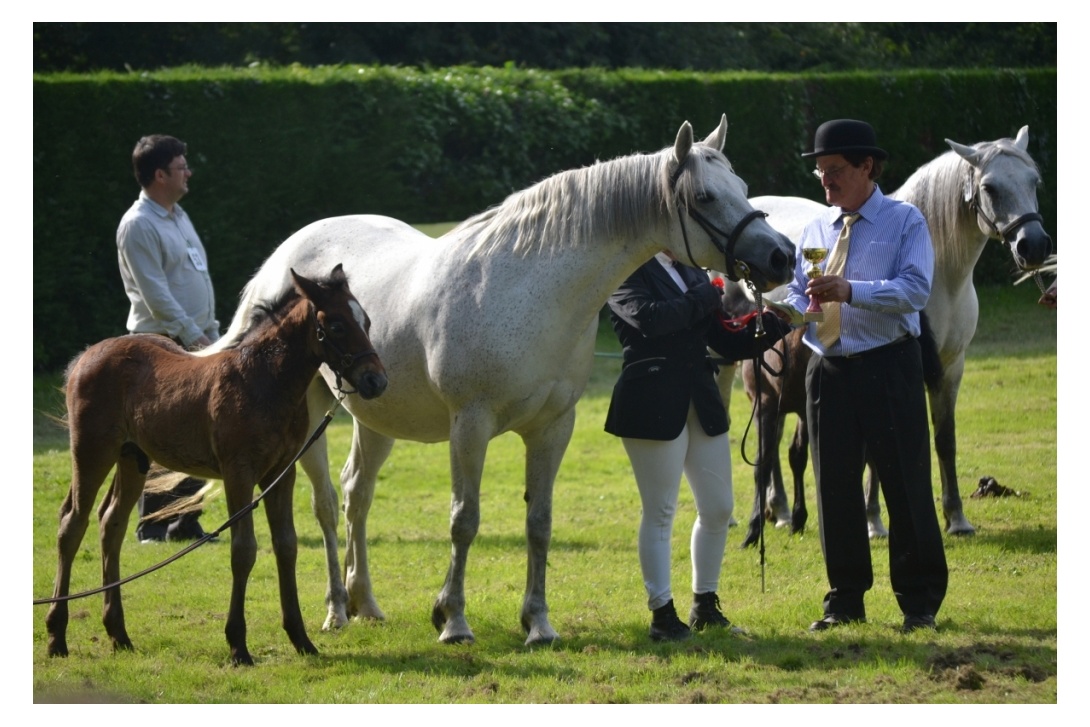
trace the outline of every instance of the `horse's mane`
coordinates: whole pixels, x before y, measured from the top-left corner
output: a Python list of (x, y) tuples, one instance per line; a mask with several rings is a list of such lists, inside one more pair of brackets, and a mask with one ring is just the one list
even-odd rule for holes
[[(220, 351), (236, 348), (265, 325), (276, 322), (301, 297), (294, 285), (290, 285), (275, 298), (271, 300), (262, 300), (255, 289), (256, 276), (246, 284), (240, 296), (239, 312), (247, 311), (246, 321), (233, 320), (228, 330), (219, 341), (206, 348), (196, 352), (197, 355), (207, 355)], [(346, 280), (335, 280), (331, 276), (312, 281), (325, 289), (334, 290), (348, 285)]]
[[(584, 246), (601, 237), (635, 236), (672, 205), (671, 196), (676, 194), (683, 203), (691, 203), (695, 194), (703, 185), (704, 164), (689, 160), (685, 167), (690, 173), (682, 175), (672, 192), (670, 178), (677, 166), (671, 147), (654, 154), (637, 154), (558, 173), (528, 188), (512, 194), (501, 203), (466, 220), (449, 232), (443, 238), (465, 240), (470, 246), (470, 255), (504, 249), (523, 255)], [(694, 144), (690, 156), (719, 156), (726, 161), (720, 152), (701, 144)]]
[[(891, 197), (909, 202), (918, 207), (928, 221), (936, 258), (936, 265), (950, 264), (959, 268), (972, 264), (973, 246), (964, 244), (959, 232), (961, 225), (968, 224), (975, 228), (965, 197), (965, 190), (973, 187), (979, 182), (974, 178), (976, 168), (953, 151), (949, 151), (916, 170)], [(980, 168), (984, 169), (999, 155), (1006, 154), (1021, 160), (1034, 169), (1039, 169), (1029, 154), (1016, 146), (1010, 138), (977, 143), (973, 148), (981, 154)]]

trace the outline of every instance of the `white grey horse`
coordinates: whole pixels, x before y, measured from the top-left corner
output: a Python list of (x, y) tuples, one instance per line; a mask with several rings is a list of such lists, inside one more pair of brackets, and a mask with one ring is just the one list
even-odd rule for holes
[[(968, 146), (946, 139), (951, 150), (919, 168), (891, 197), (912, 203), (919, 208), (927, 220), (935, 251), (935, 270), (930, 298), (924, 309), (942, 369), (939, 377), (928, 382), (929, 403), (942, 484), (942, 507), (948, 534), (971, 534), (976, 531), (964, 515), (956, 474), (955, 406), (963, 374), (966, 350), (976, 331), (979, 308), (972, 272), (990, 238), (1007, 243), (1014, 263), (1020, 270), (1033, 271), (1046, 265), (1053, 246), (1038, 212), (1037, 189), (1040, 184), (1040, 171), (1028, 153), (1029, 131), (1024, 125), (1014, 139), (1005, 138)], [(804, 411), (797, 402), (779, 409), (777, 425), (761, 435), (773, 438), (774, 471), (759, 471), (768, 491), (766, 510), (780, 527), (790, 524), (793, 530), (800, 530), (807, 516), (801, 494), (802, 471), (806, 468), (806, 451), (789, 455), (796, 483), (794, 511), (788, 514), (787, 500), (779, 470), (778, 447), (785, 415), (796, 412), (800, 417), (793, 447), (806, 447)], [(797, 242), (805, 225), (824, 209), (824, 205), (802, 198), (765, 196), (751, 199), (752, 204), (768, 212), (770, 224)], [(871, 468), (867, 490), (869, 530), (873, 538), (888, 533), (881, 520), (877, 477)], [(744, 545), (755, 544), (761, 515), (756, 496)], [(802, 377), (809, 349), (804, 349), (789, 375)], [(748, 363), (747, 381), (759, 373)], [(788, 385), (764, 380), (765, 387)], [(783, 294), (774, 290), (769, 296), (774, 299)]]
[[(329, 583), (326, 628), (340, 627), (351, 617), (384, 619), (373, 592), (367, 561), (366, 523), (379, 471), (397, 439), (450, 443), (452, 551), (448, 573), (432, 609), (432, 620), (443, 642), (472, 642), (475, 637), (466, 619), (464, 582), (468, 551), (479, 527), (479, 488), (489, 440), (509, 430), (518, 433), (526, 446), (525, 489), (528, 568), (520, 619), (530, 645), (558, 638), (547, 617), (545, 570), (551, 533), (553, 485), (574, 426), (575, 406), (590, 377), (599, 310), (625, 277), (663, 248), (682, 259), (748, 276), (762, 291), (781, 285), (791, 278), (795, 247), (751, 207), (745, 185), (722, 152), (727, 129), (726, 116), (704, 142), (695, 143), (691, 126), (683, 122), (673, 145), (654, 154), (634, 155), (558, 174), (513, 195), (435, 240), (391, 218), (365, 215), (323, 219), (295, 233), (274, 252), (247, 287), (236, 321), (255, 303), (276, 297), (288, 283), (291, 268), (303, 275), (340, 261), (372, 322), (371, 338), (385, 365), (390, 383), (383, 397), (368, 402), (353, 394), (343, 404), (355, 416), (353, 441), (341, 479), (347, 528), (344, 584), (337, 561), (337, 505), (323, 442), (311, 449), (301, 462), (314, 485), (314, 507), (326, 544)], [(312, 387), (312, 419), (317, 420), (332, 399), (328, 387)], [(232, 325), (221, 345), (228, 345), (236, 326)]]

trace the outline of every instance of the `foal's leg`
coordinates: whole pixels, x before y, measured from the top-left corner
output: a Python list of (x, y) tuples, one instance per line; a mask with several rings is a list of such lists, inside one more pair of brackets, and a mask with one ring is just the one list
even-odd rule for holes
[[(248, 578), (256, 560), (256, 540), (251, 512), (231, 525), (231, 554), (232, 586), (228, 616), (225, 629), (226, 638), (230, 647), (232, 664), (240, 665), (254, 665), (246, 644), (246, 628), (244, 608)], [(224, 473), (224, 487), (229, 517), (233, 516), (251, 503), (253, 490), (252, 477), (245, 475), (230, 476)]]
[[(299, 603), (296, 574), (297, 552), (297, 537), (293, 520), (293, 492), (295, 480), (295, 468), (293, 464), (280, 480), (268, 493), (264, 500), (273, 548), (277, 563), (279, 589), (282, 613), (282, 624), (296, 650), (302, 654), (318, 654), (317, 650), (306, 634)], [(263, 486), (267, 487), (284, 468), (279, 464)]]
[[(339, 545), (338, 531), (339, 509), (337, 493), (330, 478), (327, 441), (324, 433), (300, 459), (300, 464), (312, 483), (312, 508), (321, 529), (325, 549), (327, 570), (327, 588), (325, 597), (328, 613), (322, 628), (326, 630), (339, 628), (348, 623), (347, 607), (348, 595), (342, 580), (338, 551)], [(321, 377), (316, 377), (309, 388), (306, 396), (312, 431), (335, 399)]]
[(440, 633), (439, 640), (445, 643), (473, 643), (474, 636), (465, 617), (465, 572), (469, 549), (478, 531), (480, 518), (480, 485), (488, 444), (494, 431), (492, 417), (480, 408), (467, 408), (452, 413), (450, 451), (452, 483), (451, 526), (452, 556), (444, 584), (433, 606), (432, 623)]
[(546, 572), (548, 551), (551, 539), (553, 489), (556, 477), (574, 428), (575, 410), (571, 408), (542, 430), (522, 437), (526, 447), (526, 486), (525, 497), (527, 505), (526, 524), (528, 551), (528, 564), (526, 590), (521, 612), (521, 624), (528, 634), (525, 645), (546, 644), (560, 638), (549, 622), (546, 598)]
[(375, 600), (369, 571), (366, 532), (367, 519), (374, 495), (379, 471), (387, 459), (396, 440), (377, 433), (361, 424), (356, 420), (353, 427), (353, 438), (349, 454), (341, 474), (341, 480), (344, 502), (347, 538), (345, 560), (345, 584), (348, 594), (348, 613), (350, 617), (384, 620), (385, 616)]
[[(110, 488), (99, 509), (103, 585), (117, 582), (120, 578), (120, 553), (128, 528), (131, 513), (141, 495), (145, 481), (148, 463), (145, 456), (123, 453), (117, 463), (117, 469)], [(120, 587), (105, 590), (104, 597), (103, 624), (116, 649), (131, 649), (132, 645), (125, 626)]]
[[(112, 451), (98, 443), (82, 444), (78, 441), (73, 441), (71, 452), (73, 474), (69, 491), (60, 509), (57, 540), (58, 562), (53, 598), (68, 596), (73, 563), (86, 530), (98, 491), (113, 464), (116, 448)], [(50, 656), (68, 656), (66, 633), (69, 616), (68, 602), (63, 600), (51, 604), (45, 619), (47, 631), (49, 635), (47, 649)], [(119, 648), (131, 648), (131, 643), (119, 644), (114, 644)]]
[(805, 412), (797, 420), (795, 432), (788, 450), (788, 457), (793, 476), (794, 488), (794, 499), (792, 511), (792, 533), (798, 533), (803, 531), (808, 518), (808, 513), (805, 500), (804, 476), (807, 467), (809, 443)]

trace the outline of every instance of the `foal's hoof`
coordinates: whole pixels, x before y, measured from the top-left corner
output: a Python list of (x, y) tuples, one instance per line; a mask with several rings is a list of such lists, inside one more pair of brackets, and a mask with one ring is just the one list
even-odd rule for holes
[(300, 645), (296, 645), (296, 649), (299, 654), (309, 656), (315, 656), (319, 654), (317, 648), (311, 643), (308, 641), (305, 643)]
[(67, 657), (69, 654), (67, 645), (65, 640), (56, 640), (50, 639), (47, 649), (47, 653), (49, 657)]
[(254, 660), (247, 650), (244, 649), (240, 650), (236, 650), (232, 651), (231, 661), (234, 666), (254, 666)]

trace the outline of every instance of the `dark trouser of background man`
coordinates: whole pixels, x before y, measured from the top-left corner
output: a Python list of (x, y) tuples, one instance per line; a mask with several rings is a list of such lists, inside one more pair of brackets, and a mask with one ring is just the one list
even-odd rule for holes
[[(196, 511), (159, 520), (139, 521), (136, 531), (137, 539), (141, 542), (172, 540), (182, 541), (199, 539), (206, 534), (198, 521), (201, 511)], [(142, 494), (138, 502), (138, 514), (140, 518), (159, 511), (179, 499), (197, 494), (206, 485), (205, 481), (188, 476), (169, 491)]]

